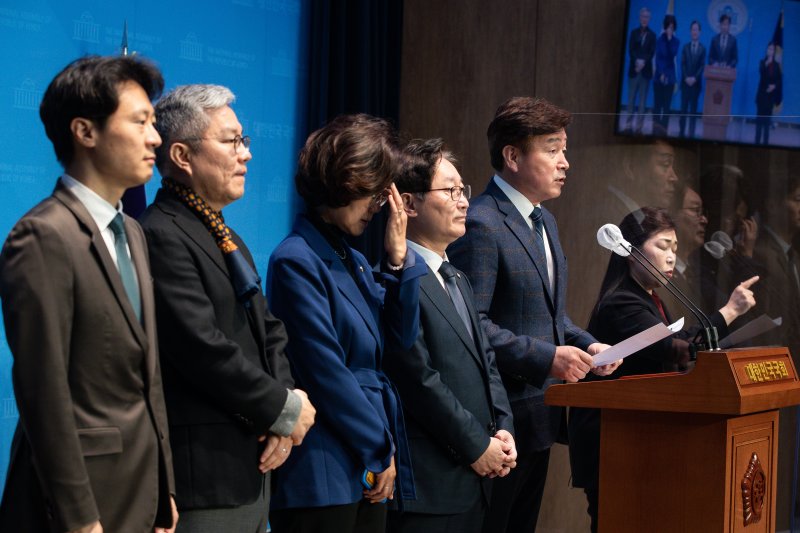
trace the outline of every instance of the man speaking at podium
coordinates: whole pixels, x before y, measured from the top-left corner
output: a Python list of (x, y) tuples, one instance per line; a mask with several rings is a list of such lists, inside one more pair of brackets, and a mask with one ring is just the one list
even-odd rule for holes
[[(572, 322), (566, 314), (567, 268), (554, 217), (541, 206), (541, 202), (560, 197), (569, 164), (565, 156), (567, 137), (565, 129), (572, 118), (568, 112), (541, 98), (514, 97), (500, 105), (487, 131), (492, 165), (497, 172), (484, 192), (472, 202), (468, 212), (466, 234), (447, 250), (452, 263), (467, 274), (472, 283), (482, 326), (495, 353), (512, 408), (518, 453), (517, 468), (504, 478), (495, 481), (489, 510), (484, 525), (484, 532), (529, 532), (535, 529), (547, 474), (550, 446), (566, 433), (564, 409), (544, 405), (544, 392), (549, 385), (564, 380), (576, 382), (591, 370), (592, 356), (607, 347)], [(593, 369), (604, 375), (613, 371), (618, 364)]]

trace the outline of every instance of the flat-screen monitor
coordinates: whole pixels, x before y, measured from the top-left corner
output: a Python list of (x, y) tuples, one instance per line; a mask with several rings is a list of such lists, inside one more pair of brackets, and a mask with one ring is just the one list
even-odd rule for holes
[(617, 135), (650, 136), (791, 148), (800, 148), (800, 0), (628, 0), (621, 71), (619, 75), (618, 112), (615, 128)]

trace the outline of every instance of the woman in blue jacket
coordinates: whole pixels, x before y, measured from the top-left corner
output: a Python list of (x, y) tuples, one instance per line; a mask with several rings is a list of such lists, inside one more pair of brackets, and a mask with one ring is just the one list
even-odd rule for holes
[(657, 40), (655, 58), (654, 91), (653, 134), (667, 136), (672, 98), (675, 89), (676, 79), (676, 59), (679, 49), (679, 39), (675, 36), (676, 26), (676, 18), (668, 13), (663, 20), (663, 32)]
[[(414, 264), (414, 254), (407, 252), (405, 237), (406, 217), (400, 196), (392, 182), (402, 158), (401, 148), (388, 122), (366, 115), (341, 116), (311, 135), (301, 152), (295, 182), (307, 212), (298, 216), (290, 234), (274, 251), (269, 262), (268, 287), (271, 310), (285, 323), (289, 338), (287, 351), (295, 381), (317, 408), (316, 424), (275, 475), (276, 488), (271, 502), (272, 532), (384, 532), (387, 500), (395, 498), (395, 485), (401, 498), (414, 498), (413, 483), (401, 411), (396, 392), (380, 368), (386, 336), (392, 336), (409, 348), (418, 335), (418, 278), (426, 273), (425, 263)], [(348, 245), (344, 237), (361, 235), (374, 215), (389, 203), (385, 240), (386, 256), (375, 273), (363, 255)], [(372, 489), (364, 487), (367, 473), (373, 477)]]

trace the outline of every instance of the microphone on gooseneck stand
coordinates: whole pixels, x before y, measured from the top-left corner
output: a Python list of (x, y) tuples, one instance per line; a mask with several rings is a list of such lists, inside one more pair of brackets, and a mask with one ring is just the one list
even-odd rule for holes
[[(605, 224), (598, 229), (597, 236), (598, 244), (607, 249), (623, 257), (631, 256), (640, 264), (671, 294), (692, 313), (701, 325), (704, 342), (697, 342), (697, 336), (690, 346), (692, 359), (696, 359), (696, 351), (705, 349), (713, 351), (720, 349), (717, 329), (713, 325), (705, 313), (695, 304), (665, 275), (648, 259), (644, 253), (623, 238), (620, 228), (613, 224)], [(651, 268), (642, 261), (643, 258)]]

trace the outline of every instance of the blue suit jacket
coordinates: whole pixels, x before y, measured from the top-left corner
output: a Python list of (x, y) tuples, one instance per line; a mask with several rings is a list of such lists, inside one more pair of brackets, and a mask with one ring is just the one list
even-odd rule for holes
[(356, 281), (322, 235), (304, 215), (299, 215), (291, 234), (275, 249), (270, 259), (267, 289), (272, 310), (285, 324), (289, 338), (287, 352), (297, 387), (306, 391), (317, 410), (316, 423), (307, 434), (302, 445), (294, 448), (287, 462), (275, 472), (277, 489), (270, 502), (273, 509), (350, 504), (362, 499), (361, 477), (365, 468), (378, 473), (385, 470), (397, 450), (397, 496), (414, 497), (410, 464), (402, 460), (408, 452), (396, 393), (381, 369), (385, 333), (407, 348), (415, 341), (418, 330), (419, 277), (427, 272), (425, 263), (413, 264), (414, 254), (409, 253), (406, 266), (400, 277), (376, 274), (385, 284), (378, 284), (366, 259), (353, 248), (346, 249), (354, 260)]
[(596, 339), (572, 323), (566, 313), (567, 263), (559, 241), (555, 218), (543, 207), (544, 224), (550, 243), (555, 269), (555, 292), (550, 292), (545, 258), (534, 244), (532, 231), (514, 205), (492, 179), (484, 193), (473, 200), (468, 211), (466, 235), (451, 245), (447, 252), (451, 261), (468, 275), (472, 283), (482, 326), (496, 355), (497, 363), (507, 390), (513, 413), (517, 445), (520, 450), (540, 450), (548, 448), (562, 431), (563, 408), (546, 406), (544, 402), (544, 391), (552, 383), (559, 381), (548, 377), (557, 346), (566, 344), (585, 349)]

